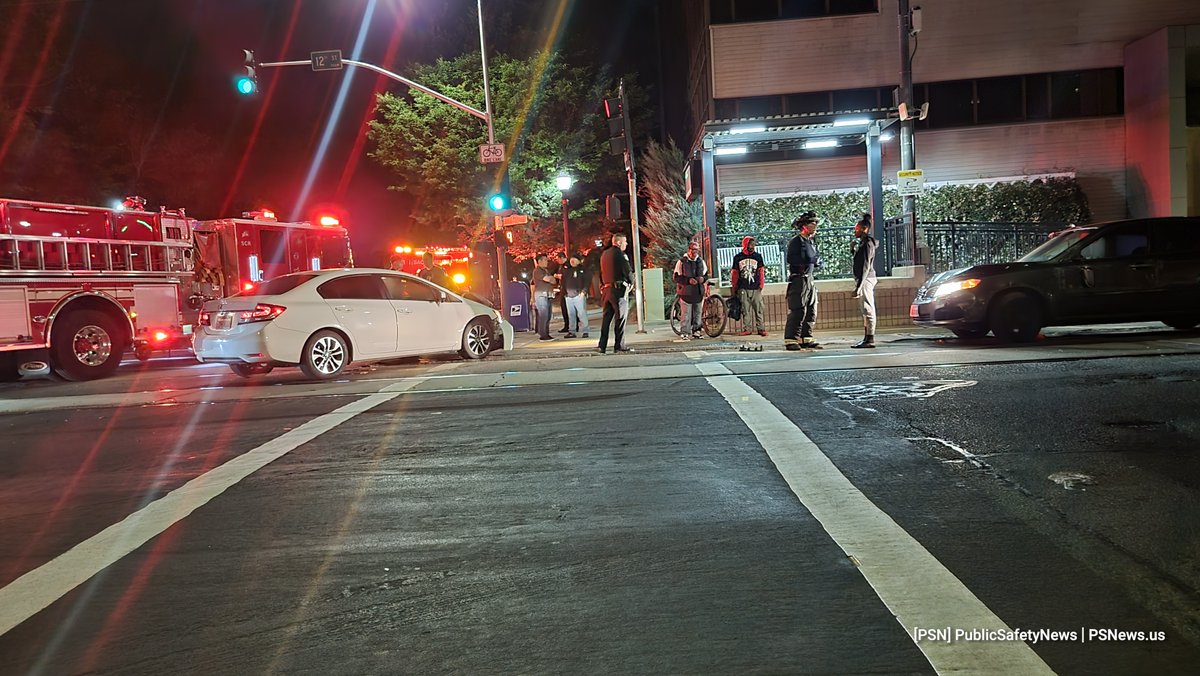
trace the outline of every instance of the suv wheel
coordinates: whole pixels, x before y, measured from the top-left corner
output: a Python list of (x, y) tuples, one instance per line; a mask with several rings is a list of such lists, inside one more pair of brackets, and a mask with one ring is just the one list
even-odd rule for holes
[(1024, 293), (1010, 293), (997, 300), (990, 312), (990, 328), (997, 338), (1006, 342), (1028, 342), (1035, 339), (1043, 326), (1042, 310), (1038, 300)]
[(1190, 316), (1185, 317), (1180, 317), (1164, 320), (1164, 323), (1173, 328), (1180, 330), (1189, 330), (1195, 328), (1200, 322), (1200, 317)]

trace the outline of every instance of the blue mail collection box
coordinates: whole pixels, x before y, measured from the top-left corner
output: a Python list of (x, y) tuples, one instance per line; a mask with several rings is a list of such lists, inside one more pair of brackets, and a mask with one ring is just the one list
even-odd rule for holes
[(506, 318), (512, 325), (515, 331), (527, 331), (532, 330), (532, 315), (529, 304), (530, 294), (528, 283), (517, 281), (509, 281), (505, 287), (505, 306), (504, 313)]

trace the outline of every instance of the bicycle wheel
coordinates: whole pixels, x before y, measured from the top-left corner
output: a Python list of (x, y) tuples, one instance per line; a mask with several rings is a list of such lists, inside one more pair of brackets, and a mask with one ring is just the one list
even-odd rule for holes
[(671, 328), (676, 335), (682, 336), (681, 325), (681, 311), (679, 302), (677, 300), (672, 303), (670, 317)]
[(724, 332), (728, 319), (728, 314), (724, 299), (719, 296), (714, 295), (706, 298), (702, 306), (702, 327), (707, 335), (714, 338), (719, 336)]

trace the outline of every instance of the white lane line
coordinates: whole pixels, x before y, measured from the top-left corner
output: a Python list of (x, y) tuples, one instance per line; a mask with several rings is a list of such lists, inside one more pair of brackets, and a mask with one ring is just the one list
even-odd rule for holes
[(380, 393), (371, 394), (311, 420), (197, 477), (41, 566), (23, 575), (0, 590), (0, 636), (48, 606), (110, 565), (118, 561), (256, 471), (322, 434), (379, 405), (398, 397), (403, 392), (419, 384), (414, 380), (390, 386)]
[(758, 440), (798, 498), (848, 556), (859, 562), (859, 570), (938, 673), (979, 673), (1054, 674), (1028, 644), (1018, 641), (964, 641), (944, 642), (915, 639), (917, 629), (939, 628), (974, 629), (1004, 632), (1012, 630), (982, 602), (959, 579), (853, 485), (828, 458), (796, 425), (759, 393), (719, 364), (696, 364), (700, 371), (737, 413)]
[(701, 359), (706, 356), (706, 351), (686, 351), (682, 353), (689, 358), (695, 360)]

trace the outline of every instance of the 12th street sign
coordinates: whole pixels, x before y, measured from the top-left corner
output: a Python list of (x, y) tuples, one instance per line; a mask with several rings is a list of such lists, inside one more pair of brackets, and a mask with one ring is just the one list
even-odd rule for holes
[(341, 50), (312, 51), (310, 55), (311, 61), (312, 71), (341, 70), (343, 67)]
[(484, 144), (479, 146), (480, 162), (484, 164), (495, 163), (502, 163), (505, 159), (505, 146), (502, 144)]

